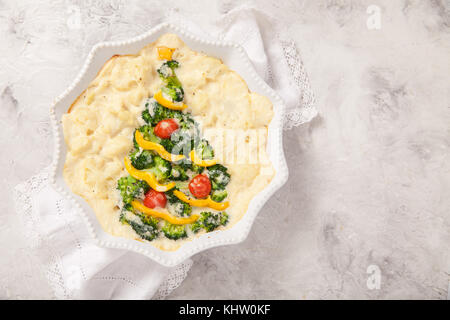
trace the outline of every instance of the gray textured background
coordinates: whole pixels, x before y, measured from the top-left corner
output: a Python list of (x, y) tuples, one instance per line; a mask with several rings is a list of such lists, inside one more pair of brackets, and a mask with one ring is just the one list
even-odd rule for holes
[[(258, 6), (283, 21), (299, 48), (316, 94), (320, 115), (310, 124), (285, 132), (284, 142), (290, 173), (288, 184), (270, 200), (258, 217), (248, 239), (241, 245), (211, 249), (194, 257), (194, 264), (186, 280), (169, 298), (285, 298), (300, 299), (323, 298), (447, 298), (450, 268), (450, 164), (450, 1), (366, 1), (324, 0), (320, 1), (257, 1)], [(53, 98), (62, 92), (74, 78), (92, 46), (101, 40), (124, 39), (141, 33), (165, 17), (155, 13), (163, 7), (190, 15), (194, 19), (215, 19), (237, 5), (233, 2), (191, 1), (59, 1), (49, 2), (27, 1), (0, 1), (0, 145), (2, 152), (0, 167), (2, 189), (0, 205), (0, 298), (52, 298), (52, 293), (20, 231), (20, 223), (13, 210), (12, 187), (50, 164), (52, 145), (49, 130), (48, 108)], [(381, 30), (367, 29), (367, 7), (373, 3), (381, 8)], [(367, 268), (375, 264), (381, 271), (381, 289), (369, 290)], [(77, 27), (77, 13), (83, 25)]]

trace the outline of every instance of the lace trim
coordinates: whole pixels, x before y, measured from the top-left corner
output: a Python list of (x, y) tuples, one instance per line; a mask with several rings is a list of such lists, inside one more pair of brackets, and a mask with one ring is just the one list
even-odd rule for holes
[(186, 277), (188, 272), (193, 265), (193, 261), (189, 259), (185, 262), (175, 267), (175, 270), (168, 275), (161, 285), (158, 290), (155, 294), (153, 298), (155, 300), (161, 300), (165, 299), (168, 295), (180, 285)]
[(289, 41), (281, 40), (284, 55), (294, 81), (298, 88), (300, 93), (299, 103), (299, 107), (286, 111), (284, 122), (284, 130), (288, 130), (294, 127), (310, 121), (317, 115), (317, 111), (315, 108), (315, 102), (316, 102), (314, 93), (311, 88), (309, 79), (299, 53), (295, 44), (292, 40)]

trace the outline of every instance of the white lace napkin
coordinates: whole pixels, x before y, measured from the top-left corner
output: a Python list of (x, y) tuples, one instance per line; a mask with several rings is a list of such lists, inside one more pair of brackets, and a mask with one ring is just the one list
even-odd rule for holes
[[(144, 256), (123, 250), (99, 248), (93, 243), (82, 221), (70, 204), (49, 185), (49, 169), (45, 170), (15, 188), (16, 209), (22, 218), (30, 245), (36, 253), (41, 263), (38, 267), (44, 270), (57, 298), (62, 299), (160, 299), (166, 296), (183, 281), (192, 264), (191, 259), (173, 268), (162, 267)], [(194, 24), (174, 11), (167, 16), (167, 20), (187, 29), (191, 32), (203, 37), (219, 38), (241, 44), (245, 49), (259, 74), (276, 90), (285, 101), (288, 109), (284, 128), (288, 129), (310, 120), (317, 114), (313, 105), (314, 99), (303, 65), (293, 42), (280, 36), (280, 31), (273, 25), (268, 17), (252, 8), (238, 8), (228, 13), (221, 19), (207, 26)]]

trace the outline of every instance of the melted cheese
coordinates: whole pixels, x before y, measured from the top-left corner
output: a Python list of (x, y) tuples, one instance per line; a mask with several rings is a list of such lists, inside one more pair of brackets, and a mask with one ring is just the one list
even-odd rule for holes
[[(122, 161), (133, 146), (133, 131), (142, 124), (140, 115), (144, 107), (143, 100), (156, 94), (163, 85), (156, 71), (162, 64), (157, 47), (175, 48), (172, 57), (181, 64), (176, 72), (185, 92), (184, 103), (189, 107), (185, 110), (191, 113), (204, 129), (214, 128), (223, 129), (261, 129), (264, 133), (257, 144), (249, 143), (252, 153), (258, 154), (259, 162), (230, 163), (218, 157), (218, 161), (226, 165), (232, 178), (227, 187), (229, 206), (226, 211), (229, 216), (229, 223), (225, 228), (232, 227), (246, 211), (251, 199), (271, 181), (274, 171), (265, 151), (267, 128), (273, 116), (272, 105), (267, 98), (251, 92), (242, 78), (219, 60), (188, 48), (175, 34), (165, 34), (154, 43), (147, 45), (136, 55), (114, 56), (103, 67), (85, 91), (76, 99), (62, 119), (65, 140), (67, 148), (64, 177), (71, 190), (85, 199), (93, 209), (104, 230), (112, 235), (134, 239), (138, 238), (130, 226), (120, 223), (119, 193), (116, 189), (117, 179), (128, 174)], [(189, 239), (173, 241), (162, 237), (149, 243), (164, 250), (175, 250), (196, 235), (189, 233)], [(215, 150), (219, 148), (221, 140), (214, 137), (206, 137)], [(208, 208), (193, 207), (192, 214), (198, 214)], [(236, 146), (231, 146), (232, 151), (236, 153)]]

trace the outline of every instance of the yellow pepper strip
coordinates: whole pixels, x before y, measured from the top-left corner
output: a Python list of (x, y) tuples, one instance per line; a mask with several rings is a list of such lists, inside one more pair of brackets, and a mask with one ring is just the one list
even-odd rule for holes
[(140, 202), (134, 199), (131, 203), (132, 207), (137, 210), (147, 215), (149, 215), (156, 218), (160, 218), (165, 220), (172, 224), (180, 225), (189, 224), (194, 222), (200, 217), (197, 215), (192, 215), (186, 218), (181, 218), (173, 216), (170, 214), (165, 212), (154, 210), (150, 208), (147, 207)]
[(196, 151), (192, 150), (189, 155), (192, 162), (197, 165), (203, 167), (207, 167), (215, 165), (217, 162), (218, 161), (214, 159), (206, 160), (202, 160), (201, 158), (197, 157), (195, 152)]
[(158, 55), (160, 60), (172, 60), (172, 55), (175, 50), (174, 48), (170, 48), (163, 46), (159, 46), (161, 47), (157, 47)]
[(173, 182), (163, 185), (158, 183), (157, 179), (155, 178), (153, 174), (144, 171), (138, 170), (132, 166), (131, 162), (126, 156), (124, 160), (124, 161), (126, 169), (131, 176), (137, 179), (146, 181), (150, 186), (153, 189), (159, 192), (164, 192), (169, 190), (175, 187), (175, 183)]
[(178, 104), (176, 104), (171, 101), (164, 98), (161, 90), (159, 90), (154, 96), (154, 98), (157, 102), (165, 107), (173, 110), (177, 110), (179, 111), (183, 110), (187, 108), (187, 105), (183, 104), (184, 103)]
[(165, 160), (174, 162), (179, 161), (185, 158), (184, 155), (174, 155), (167, 151), (165, 149), (162, 145), (149, 141), (145, 140), (142, 134), (139, 130), (136, 130), (135, 135), (136, 142), (137, 142), (140, 147), (146, 150), (151, 150), (155, 151)]
[(173, 194), (182, 201), (187, 203), (193, 206), (202, 207), (208, 207), (219, 211), (224, 210), (229, 207), (229, 202), (227, 201), (222, 203), (213, 201), (209, 196), (205, 199), (191, 199), (182, 192), (174, 189)]

